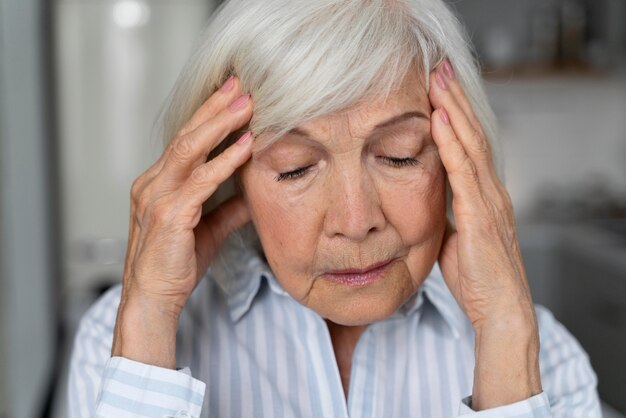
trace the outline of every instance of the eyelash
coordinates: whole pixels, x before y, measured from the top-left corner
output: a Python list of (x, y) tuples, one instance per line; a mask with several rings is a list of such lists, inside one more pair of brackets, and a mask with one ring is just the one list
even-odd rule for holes
[(313, 166), (305, 166), (307, 167), (302, 167), (288, 172), (280, 173), (276, 176), (275, 180), (278, 181), (289, 180), (293, 180), (297, 178), (302, 177), (308, 170), (308, 169)]
[[(396, 158), (392, 157), (380, 156), (381, 159), (391, 166), (396, 168), (400, 168), (410, 166), (415, 166), (421, 163), (417, 160), (409, 157), (405, 158)], [(293, 180), (298, 178), (304, 176), (307, 172), (312, 166), (302, 167), (288, 172), (280, 173), (275, 177), (275, 181)]]
[(410, 166), (415, 166), (420, 163), (417, 159), (409, 157), (405, 158), (397, 158), (384, 156), (380, 156), (380, 158), (393, 167), (398, 168)]

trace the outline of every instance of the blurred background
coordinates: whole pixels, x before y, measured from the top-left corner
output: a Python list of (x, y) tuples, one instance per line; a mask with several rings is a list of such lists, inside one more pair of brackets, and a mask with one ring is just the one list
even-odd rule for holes
[[(130, 187), (133, 180), (159, 157), (162, 148), (153, 125), (164, 101), (208, 16), (221, 1), (217, 0), (0, 0), (0, 417), (64, 417), (67, 363), (73, 335), (81, 315), (102, 291), (121, 280), (126, 249)], [(607, 417), (626, 417), (626, 0), (455, 0), (450, 2), (467, 26), (485, 74), (487, 90), (500, 122), (506, 180), (517, 214), (521, 244), (535, 302), (547, 306), (584, 346), (599, 377), (599, 391)]]

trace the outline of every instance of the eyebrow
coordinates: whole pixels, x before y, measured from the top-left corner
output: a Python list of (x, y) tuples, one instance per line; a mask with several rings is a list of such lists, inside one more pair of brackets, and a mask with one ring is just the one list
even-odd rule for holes
[[(388, 128), (409, 119), (415, 118), (429, 120), (431, 119), (428, 116), (422, 112), (418, 111), (409, 111), (399, 115), (393, 116), (386, 120), (381, 122), (374, 127), (372, 131), (373, 132), (381, 129)], [(287, 133), (310, 138), (314, 137), (309, 132), (302, 128), (295, 127)]]

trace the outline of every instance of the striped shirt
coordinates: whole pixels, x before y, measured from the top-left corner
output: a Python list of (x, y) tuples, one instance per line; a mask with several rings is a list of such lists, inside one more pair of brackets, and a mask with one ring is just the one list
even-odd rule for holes
[(471, 402), (474, 362), (474, 334), (470, 323), (447, 288), (437, 264), (415, 294), (389, 318), (369, 325), (354, 349), (348, 400), (345, 398), (328, 328), (322, 317), (293, 299), (283, 290), (264, 261), (250, 253), (245, 261), (234, 267), (229, 280), (220, 280), (209, 270), (192, 294), (181, 316), (177, 339), (177, 364), (184, 368), (177, 370), (165, 369), (110, 355), (117, 308), (120, 300), (121, 286), (115, 286), (102, 296), (82, 318), (75, 340), (71, 361), (68, 396), (70, 417), (420, 417), (427, 418), (460, 416), (533, 418), (538, 417), (588, 418), (601, 417), (599, 398), (596, 390), (597, 380), (586, 353), (574, 337), (542, 306), (535, 304), (540, 334), (540, 367), (543, 392), (522, 401), (478, 412), (472, 411)]

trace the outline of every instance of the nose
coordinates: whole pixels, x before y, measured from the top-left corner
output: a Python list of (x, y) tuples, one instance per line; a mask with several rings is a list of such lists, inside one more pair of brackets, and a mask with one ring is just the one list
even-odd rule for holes
[(324, 228), (327, 236), (332, 237), (341, 236), (357, 242), (365, 240), (369, 233), (383, 229), (386, 221), (381, 206), (380, 196), (372, 179), (364, 170), (347, 173), (335, 173), (332, 179), (327, 182), (329, 200), (325, 218)]

